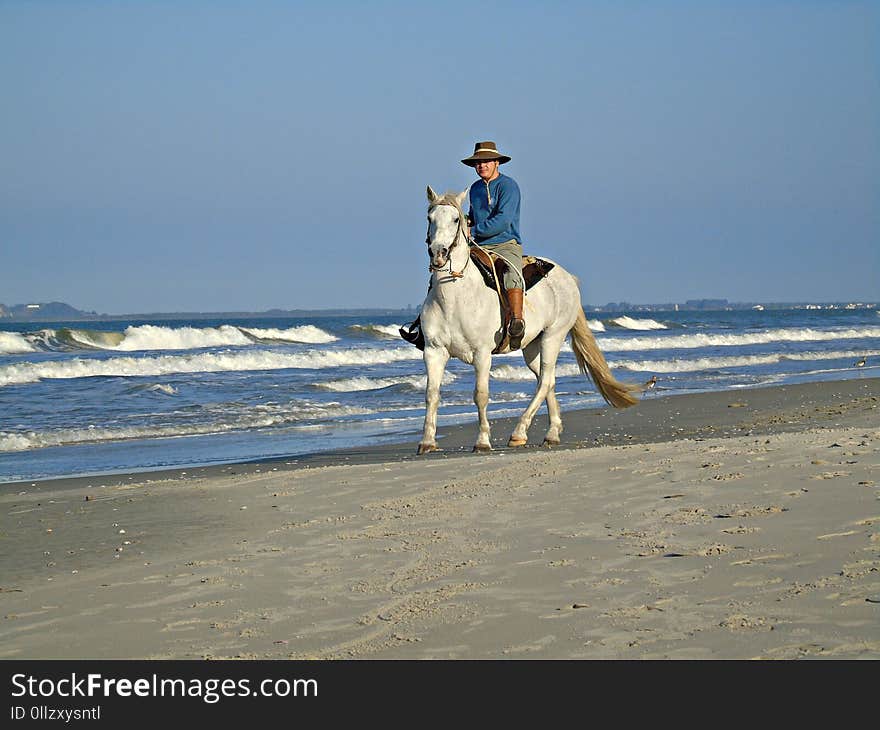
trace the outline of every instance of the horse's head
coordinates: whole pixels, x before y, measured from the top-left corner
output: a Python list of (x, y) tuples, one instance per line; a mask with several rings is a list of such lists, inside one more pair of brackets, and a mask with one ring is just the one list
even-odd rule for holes
[(456, 248), (467, 251), (465, 231), (466, 221), (461, 205), (467, 196), (467, 190), (459, 194), (448, 192), (440, 196), (428, 185), (427, 194), (429, 205), (427, 217), (428, 221), (428, 228), (426, 240), (431, 269), (440, 269), (447, 265), (456, 253)]

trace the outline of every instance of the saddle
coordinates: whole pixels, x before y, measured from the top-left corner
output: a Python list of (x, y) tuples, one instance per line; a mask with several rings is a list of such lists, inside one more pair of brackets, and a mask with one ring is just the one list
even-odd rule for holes
[[(472, 246), (470, 252), (471, 261), (475, 264), (482, 275), (486, 286), (497, 292), (501, 291), (500, 283), (508, 266), (507, 262), (500, 256)], [(523, 256), (523, 276), (525, 283), (525, 290), (527, 291), (544, 278), (556, 264), (533, 256)]]
[[(502, 257), (473, 246), (470, 249), (470, 258), (482, 275), (485, 285), (498, 294), (502, 312), (503, 326), (503, 339), (493, 351), (493, 355), (503, 352), (508, 345), (507, 327), (509, 320), (509, 310), (501, 283), (503, 276), (508, 264)], [(526, 292), (542, 280), (556, 265), (552, 262), (532, 256), (523, 256), (523, 276)], [(419, 317), (399, 329), (399, 333), (402, 338), (415, 346), (420, 350), (424, 350), (425, 342)]]

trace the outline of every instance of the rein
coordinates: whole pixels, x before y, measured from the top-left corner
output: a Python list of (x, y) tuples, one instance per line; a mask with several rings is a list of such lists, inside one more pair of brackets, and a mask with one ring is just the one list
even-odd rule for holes
[[(463, 277), (466, 270), (470, 262), (470, 255), (468, 255), (465, 265), (460, 272), (452, 270), (451, 251), (458, 244), (460, 236), (465, 235), (463, 222), (464, 214), (458, 206), (453, 205), (459, 211), (458, 223), (458, 227), (452, 243), (449, 247), (450, 254), (447, 261), (450, 278), (454, 281)], [(446, 270), (447, 266), (445, 265), (439, 268), (434, 267), (433, 264), (429, 264), (428, 270), (431, 272), (438, 272)], [(426, 243), (430, 245), (431, 241), (430, 236), (426, 236)], [(443, 203), (446, 205), (452, 205), (448, 203)]]

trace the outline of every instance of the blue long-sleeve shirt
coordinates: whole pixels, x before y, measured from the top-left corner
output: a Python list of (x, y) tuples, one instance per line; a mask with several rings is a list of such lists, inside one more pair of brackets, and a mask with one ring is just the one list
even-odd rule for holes
[(469, 192), (471, 228), (471, 234), (477, 243), (489, 245), (506, 242), (513, 239), (522, 244), (519, 227), (521, 194), (517, 184), (511, 177), (501, 174), (487, 185), (482, 179), (477, 180), (471, 187)]

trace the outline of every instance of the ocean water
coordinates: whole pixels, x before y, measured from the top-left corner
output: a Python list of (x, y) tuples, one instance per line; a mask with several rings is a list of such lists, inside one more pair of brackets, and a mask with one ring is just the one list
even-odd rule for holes
[[(92, 322), (18, 323), (0, 322), (0, 482), (202, 465), (272, 457), (293, 457), (322, 450), (387, 441), (418, 442), (423, 420), (425, 376), (420, 351), (399, 338), (400, 317), (316, 317), (303, 318), (212, 320), (127, 320)], [(869, 377), (880, 375), (880, 313), (874, 309), (788, 310), (587, 314), (598, 342), (618, 379), (642, 382), (657, 376), (656, 393), (727, 391), (772, 384)], [(531, 397), (536, 382), (518, 353), (493, 358), (490, 416), (518, 415)], [(442, 391), (439, 423), (475, 422), (472, 368), (450, 359)], [(557, 390), (563, 410), (604, 405), (589, 381), (579, 373), (567, 342), (557, 365)], [(854, 367), (865, 356), (866, 366)]]

